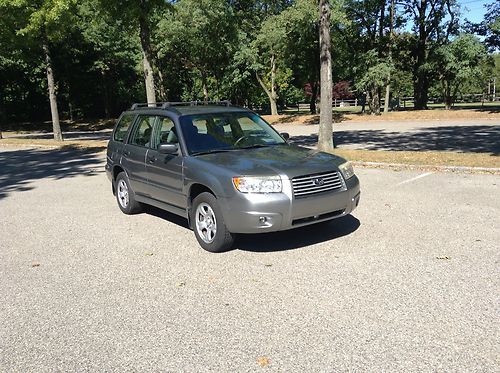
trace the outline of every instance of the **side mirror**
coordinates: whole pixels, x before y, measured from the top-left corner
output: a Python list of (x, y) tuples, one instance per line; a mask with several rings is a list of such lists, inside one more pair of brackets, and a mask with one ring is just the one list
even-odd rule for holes
[(280, 134), (284, 139), (288, 141), (290, 137), (289, 133), (283, 132), (284, 133), (280, 133)]
[(158, 152), (161, 154), (177, 154), (178, 150), (178, 145), (176, 144), (160, 144), (158, 147)]

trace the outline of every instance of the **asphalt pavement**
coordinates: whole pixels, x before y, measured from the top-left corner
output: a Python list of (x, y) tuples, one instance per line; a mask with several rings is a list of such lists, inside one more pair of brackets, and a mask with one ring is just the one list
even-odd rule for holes
[[(333, 124), (335, 144), (340, 148), (351, 149), (380, 150), (429, 151), (445, 151), (487, 153), (500, 155), (500, 121), (496, 119), (478, 119), (474, 120), (464, 119), (462, 120), (406, 120), (402, 121), (384, 120), (360, 121), (346, 121)], [(312, 146), (317, 145), (319, 125), (315, 124), (278, 124), (274, 126), (279, 132), (288, 132), (291, 136), (291, 141), (297, 145)]]
[(300, 372), (386, 371), (390, 372), (471, 371), (498, 372), (500, 368), (500, 270), (500, 176), (490, 175), (418, 172), (357, 168), (362, 187), (361, 205), (351, 216), (325, 224), (279, 233), (240, 237), (235, 250), (215, 255), (202, 250), (184, 220), (152, 208), (141, 214), (129, 217), (120, 212), (103, 169), (103, 153), (0, 149), (0, 372), (94, 371), (255, 372), (265, 371)]

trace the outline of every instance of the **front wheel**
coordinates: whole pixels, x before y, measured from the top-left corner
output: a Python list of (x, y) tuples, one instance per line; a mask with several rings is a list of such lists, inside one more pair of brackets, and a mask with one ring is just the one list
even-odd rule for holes
[(222, 252), (228, 250), (233, 246), (235, 239), (235, 235), (230, 232), (225, 225), (221, 211), (216, 198), (210, 193), (205, 192), (200, 194), (194, 199), (192, 208), (191, 217), (196, 238), (202, 248), (210, 252)]
[(140, 203), (135, 200), (135, 195), (130, 186), (130, 184), (125, 172), (122, 172), (117, 175), (115, 183), (116, 192), (116, 196), (118, 204), (122, 212), (129, 215), (137, 213), (141, 211), (141, 207)]

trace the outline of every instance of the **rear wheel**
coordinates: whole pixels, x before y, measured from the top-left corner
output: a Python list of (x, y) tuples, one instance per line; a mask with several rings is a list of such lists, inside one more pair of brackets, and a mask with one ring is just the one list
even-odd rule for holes
[(140, 203), (135, 200), (135, 195), (130, 186), (130, 184), (126, 175), (125, 172), (122, 172), (117, 175), (115, 182), (116, 196), (119, 207), (123, 213), (128, 214), (135, 214), (141, 211), (141, 207)]
[(232, 248), (235, 240), (235, 235), (230, 232), (225, 225), (221, 211), (216, 198), (211, 193), (205, 192), (200, 194), (194, 199), (191, 215), (191, 220), (193, 224), (195, 235), (201, 247), (210, 252), (222, 252)]

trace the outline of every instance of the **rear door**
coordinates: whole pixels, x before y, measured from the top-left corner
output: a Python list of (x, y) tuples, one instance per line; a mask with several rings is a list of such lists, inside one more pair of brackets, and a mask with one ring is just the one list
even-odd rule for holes
[(128, 113), (124, 113), (119, 119), (115, 128), (113, 132), (107, 148), (107, 166), (111, 171), (111, 167), (116, 164), (119, 164), (123, 152), (123, 148), (127, 138), (128, 132), (130, 127), (134, 121), (136, 114)]
[(123, 149), (122, 162), (123, 167), (127, 171), (132, 190), (137, 194), (142, 195), (149, 195), (147, 174), (146, 165), (146, 158), (149, 146), (151, 146), (152, 134), (155, 122), (157, 118), (156, 116), (146, 115), (139, 115), (136, 120), (134, 126), (126, 144)]
[(183, 193), (183, 172), (182, 168), (183, 164), (183, 160), (180, 148), (177, 154), (161, 154), (157, 151), (158, 145), (162, 143), (179, 144), (175, 127), (174, 122), (170, 117), (159, 117), (155, 129), (151, 148), (148, 152), (146, 161), (146, 165), (152, 198), (160, 201), (183, 209), (186, 208), (187, 202), (186, 196)]

